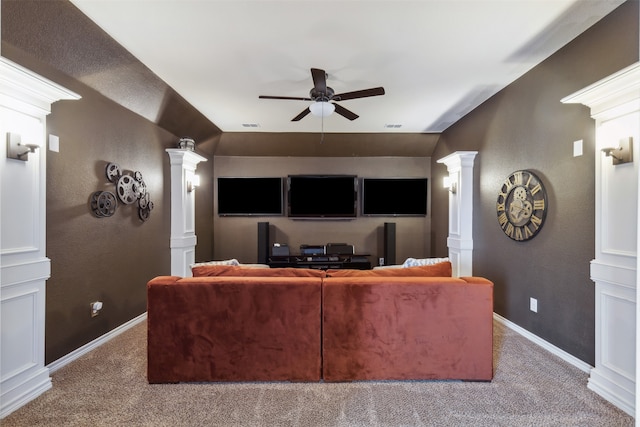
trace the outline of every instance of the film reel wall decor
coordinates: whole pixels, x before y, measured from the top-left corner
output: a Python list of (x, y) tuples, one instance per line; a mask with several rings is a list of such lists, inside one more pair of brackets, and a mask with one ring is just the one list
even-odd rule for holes
[(125, 205), (130, 205), (137, 204), (139, 218), (143, 221), (147, 221), (154, 206), (140, 171), (135, 171), (132, 175), (123, 173), (119, 165), (115, 163), (108, 163), (105, 171), (107, 179), (111, 182), (115, 184), (115, 193), (110, 191), (98, 191), (93, 193), (90, 198), (91, 209), (95, 216), (99, 218), (108, 217), (112, 216), (116, 211), (118, 204), (118, 200)]

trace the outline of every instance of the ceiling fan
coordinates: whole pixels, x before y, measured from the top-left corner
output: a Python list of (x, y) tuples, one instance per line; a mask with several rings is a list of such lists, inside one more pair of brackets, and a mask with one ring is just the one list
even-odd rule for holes
[(311, 74), (315, 86), (310, 90), (309, 97), (298, 97), (272, 96), (260, 95), (259, 99), (275, 99), (290, 100), (313, 101), (311, 105), (291, 120), (294, 121), (299, 121), (310, 113), (318, 116), (325, 117), (335, 112), (350, 120), (358, 119), (358, 115), (334, 102), (381, 95), (385, 94), (384, 87), (379, 87), (337, 94), (335, 94), (333, 89), (326, 84), (327, 74), (323, 69), (311, 68)]

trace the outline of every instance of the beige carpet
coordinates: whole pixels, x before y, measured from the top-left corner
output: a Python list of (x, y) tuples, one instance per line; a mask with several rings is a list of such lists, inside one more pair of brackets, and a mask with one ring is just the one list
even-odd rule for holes
[(53, 374), (53, 389), (1, 420), (1, 427), (23, 426), (342, 426), (634, 426), (633, 419), (585, 387), (589, 376), (500, 324), (494, 323), (494, 353), (495, 379), (490, 383), (472, 383), (453, 381), (362, 382), (350, 383), (211, 383), (160, 385), (149, 385), (146, 381), (146, 323), (142, 323)]

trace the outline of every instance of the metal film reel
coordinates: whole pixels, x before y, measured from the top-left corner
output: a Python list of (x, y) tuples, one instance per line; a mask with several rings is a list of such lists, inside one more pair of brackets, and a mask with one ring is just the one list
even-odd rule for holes
[(117, 207), (117, 202), (116, 197), (113, 193), (106, 191), (99, 191), (92, 194), (91, 199), (91, 206), (92, 210), (97, 217), (109, 217), (113, 215)]
[(116, 186), (119, 199), (124, 203), (128, 205), (134, 203), (138, 198), (138, 184), (131, 175), (124, 175), (119, 178)]
[(115, 212), (118, 204), (118, 199), (124, 204), (129, 205), (137, 202), (139, 216), (142, 221), (147, 221), (154, 206), (150, 199), (146, 184), (140, 171), (125, 174), (117, 163), (110, 162), (106, 164), (105, 172), (106, 176), (109, 181), (115, 183), (116, 192), (102, 191), (93, 192), (90, 197), (90, 207), (94, 215), (99, 218), (112, 216)]
[(140, 218), (143, 222), (148, 220), (150, 216), (151, 210), (153, 210), (154, 205), (152, 201), (148, 201), (145, 208), (140, 207), (138, 211), (139, 215)]
[(148, 205), (150, 202), (150, 197), (149, 193), (146, 193), (140, 197), (138, 201), (139, 207), (142, 209), (146, 209)]
[(136, 181), (136, 183), (134, 183), (134, 190), (138, 199), (142, 198), (147, 192), (146, 184), (142, 181)]
[(121, 169), (119, 165), (115, 163), (108, 163), (106, 167), (106, 173), (107, 179), (111, 182), (117, 181), (122, 175), (122, 173)]

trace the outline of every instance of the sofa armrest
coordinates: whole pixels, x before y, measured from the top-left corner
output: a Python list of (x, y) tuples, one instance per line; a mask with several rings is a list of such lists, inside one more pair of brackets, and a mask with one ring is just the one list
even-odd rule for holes
[(487, 279), (482, 277), (470, 276), (464, 276), (459, 278), (470, 284), (480, 284), (489, 286), (493, 289), (493, 282)]
[(147, 287), (157, 285), (167, 285), (176, 283), (176, 282), (182, 278), (183, 277), (177, 276), (159, 276), (154, 278), (147, 283)]

